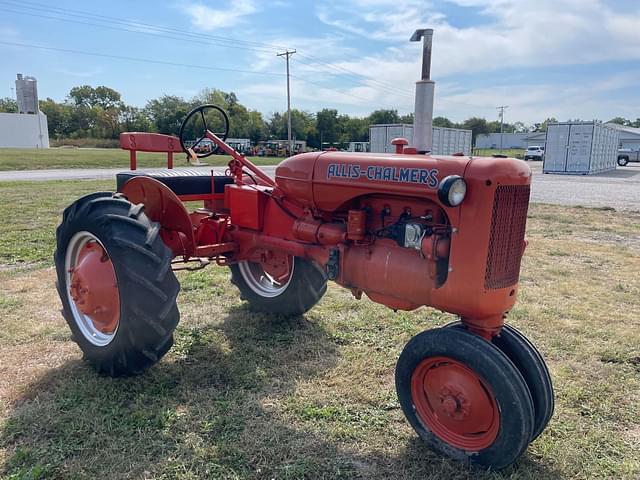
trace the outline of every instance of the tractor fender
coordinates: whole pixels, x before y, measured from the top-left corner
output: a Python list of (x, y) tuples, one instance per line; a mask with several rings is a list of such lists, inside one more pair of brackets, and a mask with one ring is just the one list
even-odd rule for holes
[[(194, 256), (196, 249), (195, 239), (192, 222), (189, 215), (183, 204), (176, 194), (167, 186), (155, 179), (148, 177), (140, 176), (133, 178), (126, 182), (121, 191), (131, 203), (144, 205), (145, 212), (149, 219), (160, 224), (165, 234), (163, 236), (176, 255)], [(169, 239), (177, 239), (172, 241)]]

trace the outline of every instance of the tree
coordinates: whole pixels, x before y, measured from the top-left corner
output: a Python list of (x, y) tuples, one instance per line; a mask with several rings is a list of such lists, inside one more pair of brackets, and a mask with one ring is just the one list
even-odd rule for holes
[(247, 124), (248, 136), (253, 143), (256, 143), (261, 140), (267, 137), (268, 133), (267, 125), (263, 118), (261, 113), (257, 111), (248, 111), (248, 122)]
[(46, 100), (40, 100), (39, 105), (40, 109), (47, 117), (48, 130), (51, 137), (56, 138), (61, 138), (68, 137), (75, 133), (75, 128), (72, 122), (73, 112), (73, 106), (66, 103), (58, 103), (48, 97)]
[(391, 124), (400, 123), (400, 118), (397, 111), (398, 110), (384, 109), (373, 111), (369, 116), (368, 120), (371, 125), (382, 124)]
[(455, 128), (455, 123), (445, 117), (439, 116), (434, 118), (433, 119), (433, 126), (436, 127), (451, 128)]
[(622, 117), (616, 117), (606, 122), (608, 123), (612, 123), (624, 126), (630, 126), (631, 124), (632, 123), (628, 120)]
[(18, 113), (18, 107), (17, 102), (13, 99), (9, 97), (4, 97), (6, 98), (0, 98), (0, 112), (3, 113)]
[(407, 114), (399, 117), (399, 123), (408, 124), (413, 124), (414, 122), (414, 112)]
[(542, 132), (547, 130), (547, 127), (549, 123), (557, 123), (557, 119), (553, 118), (555, 117), (551, 117), (546, 119), (541, 123), (535, 123), (534, 126), (534, 131), (538, 132)]
[(525, 133), (529, 132), (529, 130), (527, 126), (522, 122), (521, 121), (517, 121), (512, 125), (514, 133)]
[(180, 97), (176, 96), (165, 95), (157, 99), (150, 100), (145, 106), (144, 111), (149, 118), (155, 130), (160, 133), (178, 135), (183, 120), (191, 109), (192, 105)]
[(347, 115), (342, 115), (338, 117), (340, 134), (339, 139), (340, 142), (360, 142), (368, 140), (369, 132), (369, 123), (367, 118), (354, 118)]
[[(326, 108), (316, 113), (316, 128), (321, 142), (328, 142), (332, 143), (337, 141), (339, 132), (338, 123), (338, 111), (335, 109), (326, 109)], [(321, 149), (323, 145), (319, 145)]]
[(139, 108), (130, 106), (126, 106), (122, 109), (120, 120), (123, 130), (130, 131), (146, 132), (152, 130), (152, 123), (145, 113)]
[(113, 89), (105, 86), (100, 86), (94, 89), (94, 88), (88, 85), (81, 86), (72, 88), (69, 93), (69, 99), (78, 106), (83, 106), (91, 108), (98, 107), (103, 109), (118, 108), (122, 107), (121, 94)]
[(475, 117), (471, 117), (463, 122), (462, 128), (472, 130), (472, 142), (475, 146), (475, 141), (478, 135), (490, 133), (490, 131), (487, 122), (484, 118)]

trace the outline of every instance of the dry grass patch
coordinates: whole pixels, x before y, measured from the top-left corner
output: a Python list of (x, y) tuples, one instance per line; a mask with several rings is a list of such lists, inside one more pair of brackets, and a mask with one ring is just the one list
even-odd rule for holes
[[(5, 328), (0, 339), (0, 399), (0, 475), (9, 478), (214, 478), (549, 479), (638, 478), (640, 474), (640, 328), (640, 251), (640, 215), (599, 210), (532, 205), (529, 226), (529, 247), (524, 261), (519, 301), (509, 320), (527, 334), (547, 358), (556, 387), (556, 413), (549, 426), (518, 463), (500, 473), (471, 470), (433, 454), (416, 438), (399, 409), (393, 384), (394, 366), (401, 349), (413, 334), (450, 321), (453, 317), (427, 309), (398, 314), (365, 300), (355, 301), (347, 291), (332, 286), (319, 305), (302, 318), (288, 320), (248, 312), (222, 268), (180, 274), (182, 289), (179, 299), (182, 315), (174, 347), (160, 363), (141, 377), (117, 380), (98, 376), (82, 361), (59, 314), (52, 269), (13, 272), (0, 275), (0, 314)], [(52, 230), (32, 255), (50, 259)], [(14, 216), (14, 228), (24, 228), (23, 219)]]

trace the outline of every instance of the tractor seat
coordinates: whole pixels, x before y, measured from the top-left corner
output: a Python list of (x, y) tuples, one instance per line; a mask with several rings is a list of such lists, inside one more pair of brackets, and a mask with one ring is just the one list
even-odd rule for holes
[[(152, 178), (159, 181), (168, 187), (177, 195), (198, 195), (216, 193), (224, 193), (225, 185), (234, 183), (234, 177), (225, 175), (220, 173), (213, 172), (213, 183), (211, 171), (180, 169), (164, 169), (166, 170), (148, 171), (127, 171), (116, 174), (117, 190), (121, 191), (127, 181), (133, 178), (143, 176)], [(214, 192), (212, 192), (212, 182), (214, 186)]]

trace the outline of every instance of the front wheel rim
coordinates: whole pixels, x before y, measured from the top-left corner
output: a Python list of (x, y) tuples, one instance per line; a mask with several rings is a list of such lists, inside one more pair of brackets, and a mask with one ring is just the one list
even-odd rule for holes
[(104, 246), (96, 236), (86, 231), (81, 231), (73, 235), (67, 246), (65, 258), (65, 287), (70, 313), (75, 324), (85, 339), (93, 345), (99, 347), (106, 347), (115, 337), (120, 323), (120, 298), (115, 271), (113, 264)]
[(451, 446), (467, 451), (480, 451), (492, 445), (498, 434), (500, 423), (500, 414), (496, 399), (486, 382), (472, 370), (460, 362), (448, 357), (431, 357), (423, 360), (413, 372), (411, 380), (411, 397), (417, 415), (422, 424), (439, 438)]
[(238, 267), (242, 276), (249, 288), (262, 297), (269, 298), (273, 298), (282, 294), (287, 288), (291, 282), (293, 275), (295, 263), (293, 257), (290, 257), (289, 262), (290, 267), (288, 275), (283, 279), (278, 280), (265, 271), (261, 263), (246, 261), (242, 261), (238, 262)]

